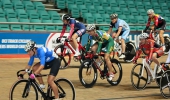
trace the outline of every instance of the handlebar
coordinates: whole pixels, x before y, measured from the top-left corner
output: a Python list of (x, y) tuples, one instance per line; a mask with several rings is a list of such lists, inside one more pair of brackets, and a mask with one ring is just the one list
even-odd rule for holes
[[(17, 71), (17, 77), (19, 77), (20, 76), (20, 72), (22, 72), (26, 70), (24, 69)], [(35, 77), (40, 77), (47, 76), (49, 74), (46, 74), (42, 75), (35, 75)], [(29, 76), (32, 74), (32, 70), (31, 70), (27, 72)]]

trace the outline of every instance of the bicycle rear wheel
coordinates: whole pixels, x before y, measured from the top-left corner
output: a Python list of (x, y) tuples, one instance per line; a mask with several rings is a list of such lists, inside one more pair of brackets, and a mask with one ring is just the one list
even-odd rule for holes
[(138, 90), (143, 90), (146, 86), (148, 78), (148, 75), (146, 67), (143, 68), (143, 64), (137, 64), (132, 68), (131, 75), (131, 82), (133, 87)]
[(89, 88), (93, 87), (97, 80), (97, 74), (98, 76), (97, 71), (97, 70), (95, 66), (89, 62), (92, 62), (89, 60), (85, 60), (81, 65), (79, 68), (79, 79), (81, 83), (85, 88)]
[[(70, 51), (65, 48), (64, 49), (64, 45), (60, 45), (56, 46), (56, 48), (54, 50), (54, 51), (58, 56), (61, 62), (60, 70), (61, 69), (63, 69), (68, 67), (71, 61), (71, 56)], [(66, 54), (64, 55), (63, 51), (66, 50)]]
[(30, 81), (27, 80), (17, 80), (19, 81), (15, 82), (13, 86), (11, 87), (9, 96), (10, 100), (38, 100), (38, 93), (36, 89), (35, 85), (34, 85), (28, 82)]
[(164, 37), (165, 44), (166, 50), (165, 48), (164, 54), (168, 54), (170, 47), (170, 38), (168, 37)]
[(127, 42), (126, 44), (126, 48), (124, 61), (127, 62), (132, 62), (132, 61), (134, 58), (136, 54), (136, 47), (133, 42)]
[[(64, 78), (60, 78), (54, 81), (58, 88), (59, 94), (59, 98), (63, 100), (75, 100), (76, 98), (76, 94), (74, 86), (71, 81), (68, 80)], [(54, 95), (52, 90), (50, 86), (47, 91), (47, 93), (50, 93), (48, 95), (52, 98), (54, 98)]]
[(163, 97), (168, 98), (170, 98), (170, 70), (166, 70), (168, 71), (165, 71), (162, 75), (160, 79), (160, 91)]
[(122, 67), (120, 63), (117, 59), (111, 59), (112, 66), (114, 75), (114, 78), (110, 81), (111, 80), (107, 80), (111, 85), (115, 86), (119, 84), (122, 78)]

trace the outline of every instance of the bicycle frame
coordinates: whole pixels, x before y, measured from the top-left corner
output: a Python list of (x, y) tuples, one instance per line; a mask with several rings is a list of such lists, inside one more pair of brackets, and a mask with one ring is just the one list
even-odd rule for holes
[[(66, 40), (64, 43), (64, 48), (63, 55), (64, 57), (67, 51), (67, 49), (71, 50), (71, 51), (74, 55), (76, 51), (75, 50), (71, 45), (69, 42), (72, 42), (72, 40), (68, 42)], [(78, 47), (79, 51), (82, 50), (84, 50), (85, 52), (85, 50), (81, 44), (80, 42), (76, 42), (78, 43)]]

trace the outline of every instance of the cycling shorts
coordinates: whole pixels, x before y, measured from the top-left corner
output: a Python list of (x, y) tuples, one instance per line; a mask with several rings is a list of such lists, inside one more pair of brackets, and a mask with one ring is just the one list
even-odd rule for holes
[(162, 46), (161, 48), (160, 48), (156, 51), (153, 53), (157, 53), (157, 58), (161, 57), (164, 53), (163, 48)]
[(52, 61), (48, 62), (45, 63), (44, 69), (50, 69), (51, 68), (49, 75), (51, 75), (56, 76), (58, 73), (61, 63), (59, 59), (58, 58), (54, 58)]
[[(120, 35), (122, 39), (126, 40), (126, 39), (128, 36), (130, 32), (130, 30), (125, 30), (127, 31), (121, 31), (119, 35), (119, 37)], [(119, 30), (116, 30), (116, 34), (118, 31)]]
[(86, 33), (86, 29), (76, 29), (75, 31), (74, 29), (73, 35), (75, 33), (80, 37)]
[(160, 28), (160, 30), (164, 30), (165, 32), (166, 26), (166, 21), (164, 20), (162, 20), (162, 23), (158, 24), (159, 25), (155, 28), (158, 29)]
[(112, 50), (113, 52), (114, 46), (113, 48), (114, 44), (114, 41), (110, 42), (106, 42), (102, 44), (102, 48), (106, 48), (106, 53), (110, 54), (111, 52)]

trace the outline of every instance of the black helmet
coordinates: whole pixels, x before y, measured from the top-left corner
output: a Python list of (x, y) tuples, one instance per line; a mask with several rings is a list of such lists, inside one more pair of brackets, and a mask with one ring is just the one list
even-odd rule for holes
[(70, 15), (66, 14), (63, 14), (62, 16), (62, 20), (69, 20), (70, 19)]

